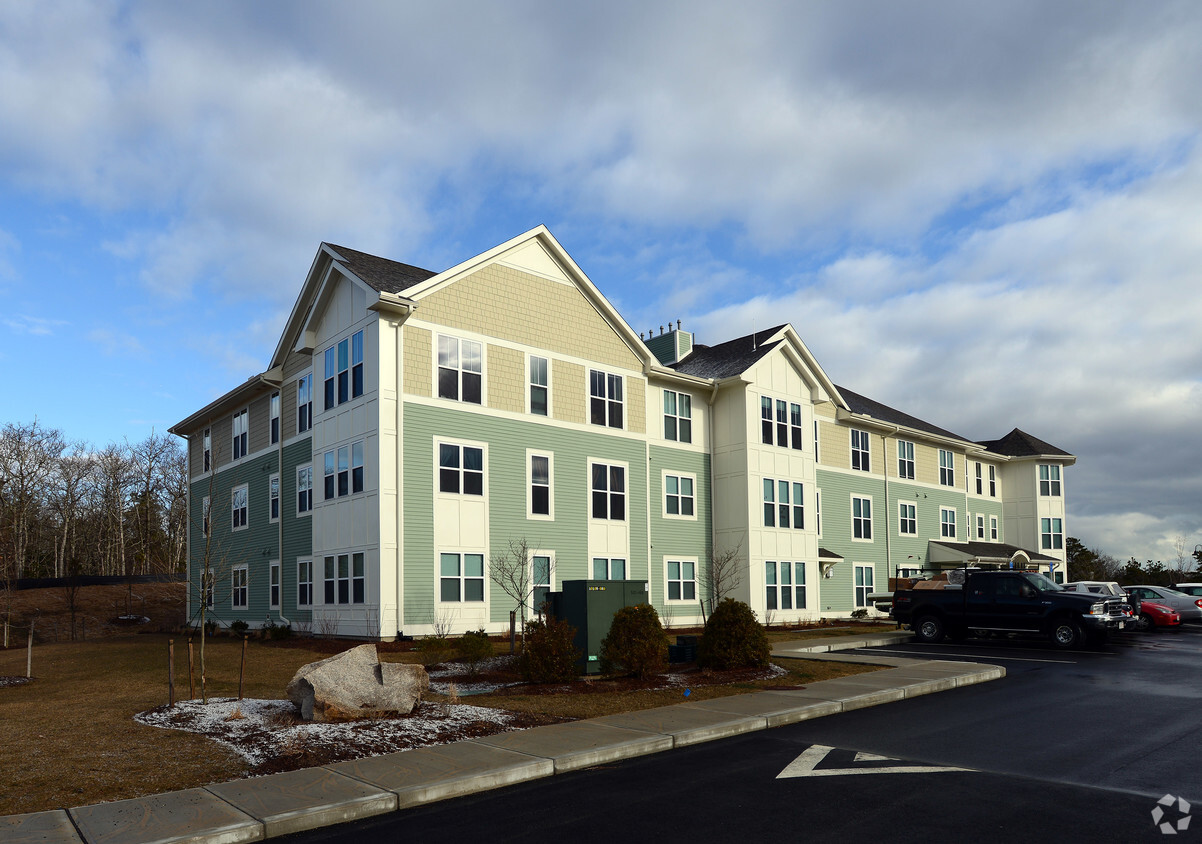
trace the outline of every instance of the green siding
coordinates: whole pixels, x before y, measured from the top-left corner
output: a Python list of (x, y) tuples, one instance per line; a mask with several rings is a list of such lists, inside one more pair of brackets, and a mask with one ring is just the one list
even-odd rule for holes
[[(652, 541), (650, 591), (651, 602), (665, 619), (697, 616), (700, 612), (699, 603), (667, 605), (663, 557), (689, 557), (697, 559), (698, 594), (700, 598), (711, 554), (710, 455), (666, 446), (652, 445), (650, 449), (651, 528)], [(694, 475), (696, 479), (695, 498), (696, 521), (664, 517), (663, 471)]]

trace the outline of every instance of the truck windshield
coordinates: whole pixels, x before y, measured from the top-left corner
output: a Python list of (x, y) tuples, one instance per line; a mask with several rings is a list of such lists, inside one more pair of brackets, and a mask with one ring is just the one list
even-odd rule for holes
[(1041, 591), (1048, 592), (1065, 591), (1062, 586), (1056, 583), (1044, 575), (1039, 573), (1027, 573), (1026, 576), (1029, 581)]

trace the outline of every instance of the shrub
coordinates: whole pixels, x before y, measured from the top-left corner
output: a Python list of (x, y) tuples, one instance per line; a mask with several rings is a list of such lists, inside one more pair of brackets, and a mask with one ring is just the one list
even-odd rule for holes
[(204, 626), (205, 634), (210, 637), (215, 635), (219, 626), (218, 621), (210, 619), (205, 621)]
[(581, 654), (573, 642), (577, 629), (562, 620), (549, 617), (544, 621), (536, 620), (527, 622), (525, 629), (525, 642), (519, 661), (519, 667), (524, 680), (536, 683), (560, 683), (573, 681), (577, 675), (576, 661)]
[(868, 612), (867, 608), (859, 608), (851, 613), (851, 618), (861, 620), (867, 618)]
[(289, 624), (277, 624), (273, 622), (267, 625), (264, 629), (264, 633), (266, 637), (272, 640), (282, 640), (290, 637), (293, 631)]
[(236, 619), (229, 624), (230, 630), (235, 634), (240, 636), (245, 634), (249, 628), (249, 624), (244, 620), (240, 619)]
[(721, 669), (751, 667), (763, 667), (767, 665), (771, 649), (764, 629), (758, 622), (755, 614), (747, 604), (726, 597), (711, 613), (698, 646), (698, 664), (705, 668)]
[(668, 639), (655, 609), (648, 604), (623, 607), (615, 613), (609, 632), (602, 642), (600, 652), (602, 671), (608, 673), (618, 667), (640, 679), (664, 670), (667, 665)]
[(422, 665), (428, 668), (446, 660), (452, 651), (452, 646), (445, 636), (435, 635), (423, 638), (416, 643), (415, 650), (418, 654), (418, 658)]
[(470, 676), (475, 676), (480, 662), (490, 658), (494, 655), (494, 648), (483, 628), (476, 631), (468, 631), (455, 642), (458, 657), (468, 664)]

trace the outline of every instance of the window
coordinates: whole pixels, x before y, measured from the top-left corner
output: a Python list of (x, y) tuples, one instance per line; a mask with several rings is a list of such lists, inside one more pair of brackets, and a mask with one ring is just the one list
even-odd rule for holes
[(939, 449), (940, 480), (940, 484), (946, 486), (955, 486), (954, 453), (949, 450)]
[(274, 522), (278, 521), (280, 513), (280, 478), (278, 474), (272, 474), (269, 479), (269, 521)]
[(208, 570), (201, 573), (201, 579), (203, 598), (206, 608), (211, 609), (214, 607), (214, 600), (216, 573), (212, 570)]
[(766, 561), (765, 566), (766, 604), (766, 610), (774, 610), (778, 609), (777, 563), (773, 561)]
[(777, 445), (781, 447), (788, 447), (788, 406), (787, 402), (780, 400), (776, 400), (776, 421)]
[(1061, 496), (1060, 471), (1060, 466), (1057, 465), (1039, 464), (1040, 492), (1040, 496)]
[(351, 584), (351, 593), (352, 603), (361, 604), (365, 602), (365, 566), (364, 555), (362, 552), (352, 553)]
[(855, 564), (855, 607), (870, 607), (868, 596), (874, 591), (874, 567), (870, 565)]
[(269, 608), (274, 609), (279, 609), (280, 605), (281, 571), (279, 561), (271, 561), (269, 571)]
[(303, 606), (311, 606), (313, 601), (313, 572), (311, 560), (298, 560), (298, 584), (297, 601), (298, 607)]
[(996, 470), (994, 466), (990, 465), (988, 468), (989, 492), (989, 497), (996, 497), (997, 494), (996, 489)]
[(801, 405), (796, 403), (790, 403), (790, 444), (792, 449), (797, 450), (803, 450), (802, 435), (803, 428)]
[(871, 471), (869, 439), (869, 433), (855, 429), (851, 429), (851, 467), (856, 470)]
[(694, 477), (690, 476), (665, 475), (665, 513), (670, 516), (695, 517)]
[(621, 429), (623, 425), (623, 376), (610, 374), (595, 370), (590, 370), (590, 418), (592, 424)]
[(441, 553), (440, 558), (440, 601), (445, 602), (484, 602), (484, 558), (482, 554)]
[(364, 442), (358, 442), (351, 445), (351, 494), (358, 493), (364, 490)]
[(297, 386), (297, 434), (308, 431), (312, 424), (312, 373), (308, 373), (298, 379)]
[(532, 454), (529, 459), (530, 480), (529, 491), (529, 514), (536, 516), (551, 516), (551, 456)]
[(766, 561), (765, 566), (766, 600), (766, 609), (771, 610), (779, 609), (786, 610), (806, 608), (806, 586), (805, 563), (798, 563)]
[(246, 456), (248, 449), (248, 411), (244, 409), (232, 417), (232, 459), (237, 460)]
[(975, 487), (977, 495), (983, 495), (983, 485), (982, 464), (978, 460), (975, 464)]
[(815, 462), (819, 462), (819, 423), (816, 418), (813, 424), (814, 434), (814, 456)]
[(663, 394), (664, 402), (664, 433), (665, 439), (691, 444), (691, 396), (685, 393), (664, 390)]
[(1041, 549), (1059, 549), (1063, 548), (1063, 541), (1062, 520), (1059, 518), (1041, 518)]
[(362, 395), (364, 390), (364, 378), (363, 361), (364, 355), (363, 332), (359, 331), (352, 335), (351, 340), (351, 398), (356, 398)]
[(773, 445), (773, 403), (772, 399), (766, 396), (761, 396), (761, 438), (763, 444)]
[(244, 484), (233, 489), (231, 497), (232, 517), (232, 530), (238, 530), (246, 528), (248, 515), (248, 486)]
[(784, 610), (788, 610), (792, 609), (791, 565), (788, 561), (780, 564), (779, 576), (780, 582), (780, 608)]
[(779, 517), (778, 521), (779, 527), (784, 528), (789, 527), (790, 521), (790, 511), (789, 498), (790, 486), (788, 481), (778, 481), (778, 509)]
[(898, 478), (905, 479), (913, 480), (915, 476), (914, 443), (902, 440), (897, 440), (898, 464)]
[(903, 502), (899, 502), (899, 533), (907, 535), (917, 535), (916, 512), (916, 504)]
[(804, 488), (803, 484), (797, 483), (793, 483), (793, 527), (796, 529), (804, 529)]
[(978, 539), (985, 539), (985, 521), (984, 516), (978, 514), (976, 517), (976, 534)]
[(350, 486), (349, 470), (350, 458), (350, 450), (349, 446), (342, 446), (337, 449), (337, 485), (339, 498), (349, 494)]
[(204, 496), (202, 500), (202, 535), (206, 537), (210, 537), (211, 525), (211, 505), (209, 496)]
[(764, 527), (775, 527), (775, 480), (765, 478), (763, 481), (763, 495), (764, 501), (763, 505), (764, 523)]
[(996, 542), (999, 538), (998, 527), (998, 518), (995, 516), (990, 516), (990, 539)]
[(324, 354), (324, 408), (328, 410), (363, 394), (363, 332), (359, 331), (326, 350)]
[(553, 585), (553, 558), (549, 555), (537, 555), (532, 555), (532, 594), (533, 608), (536, 613), (542, 614), (544, 606), (549, 599), (549, 594)]
[(478, 342), (439, 335), (438, 340), (438, 397), (477, 404), (481, 404), (482, 390), (482, 345)]
[(364, 553), (355, 553), (350, 555), (344, 554), (325, 557), (324, 604), (363, 604), (365, 599)]
[(593, 558), (593, 580), (626, 580), (626, 560), (618, 558)]
[(797, 562), (793, 564), (794, 568), (794, 577), (793, 581), (794, 591), (794, 609), (805, 609), (807, 605), (806, 584), (806, 567), (804, 562)]
[(666, 566), (667, 600), (672, 601), (695, 601), (697, 596), (696, 565), (695, 561), (667, 561)]
[(530, 356), (529, 361), (529, 378), (530, 382), (529, 397), (529, 408), (531, 414), (547, 416), (549, 409), (548, 359), (542, 357)]
[(822, 534), (821, 496), (821, 490), (816, 488), (815, 495), (815, 523), (816, 531), (820, 537)]
[(297, 515), (312, 511), (313, 500), (312, 496), (312, 465), (297, 468)]
[(592, 518), (624, 521), (626, 517), (625, 474), (625, 466), (595, 463), (591, 465)]
[(208, 428), (204, 428), (202, 439), (203, 455), (203, 471), (208, 472), (211, 468), (211, 430)]
[(439, 492), (446, 493), (483, 496), (483, 448), (439, 443)]
[(336, 455), (334, 451), (329, 451), (324, 453), (323, 494), (323, 500), (330, 500), (336, 497), (336, 472), (335, 463)]
[(233, 568), (231, 572), (232, 577), (231, 586), (231, 599), (232, 607), (236, 609), (241, 608), (246, 608), (248, 604), (248, 571), (246, 565), (241, 565)]
[(956, 510), (952, 508), (940, 507), (941, 537), (948, 538), (956, 538), (957, 534), (956, 529)]
[(861, 540), (872, 540), (872, 500), (868, 498), (852, 496), (852, 516), (853, 538)]
[(270, 443), (274, 445), (279, 443), (280, 439), (280, 394), (277, 390), (270, 395)]

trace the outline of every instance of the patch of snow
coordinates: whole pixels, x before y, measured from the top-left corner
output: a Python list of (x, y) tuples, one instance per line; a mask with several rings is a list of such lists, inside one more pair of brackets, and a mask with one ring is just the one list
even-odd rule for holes
[(136, 615), (122, 615), (117, 617), (119, 621), (143, 624), (149, 623), (151, 621), (148, 617)]

